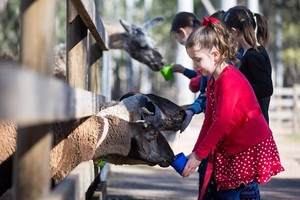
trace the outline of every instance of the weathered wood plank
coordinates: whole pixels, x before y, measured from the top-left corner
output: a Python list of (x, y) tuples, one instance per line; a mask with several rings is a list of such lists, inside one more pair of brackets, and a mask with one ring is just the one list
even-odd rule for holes
[(55, 36), (55, 1), (48, 2), (43, 0), (37, 1), (25, 0), (21, 2), (21, 25), (21, 38), (20, 59), (24, 66), (33, 69), (38, 72), (45, 75), (51, 73), (51, 68), (49, 68), (52, 62), (52, 58)]
[(67, 81), (69, 85), (75, 88), (87, 89), (87, 67), (88, 69), (87, 62), (87, 34), (88, 30), (82, 19), (78, 14), (72, 3), (68, 0), (67, 3), (67, 14), (68, 18), (67, 25), (67, 60), (66, 65), (67, 63)]
[(290, 108), (294, 106), (294, 104), (293, 99), (289, 98), (281, 99), (283, 98), (272, 98), (270, 104), (270, 110), (271, 108), (276, 110), (277, 109), (281, 109), (282, 107), (286, 107)]
[(275, 87), (277, 88), (274, 88), (274, 91), (273, 96), (292, 96), (294, 92), (293, 89), (294, 88)]
[(300, 121), (299, 113), (300, 107), (299, 103), (300, 93), (300, 86), (296, 84), (293, 88), (289, 87), (290, 88), (274, 88), (274, 93), (271, 98), (270, 107), (269, 111), (270, 121), (274, 121), (277, 123), (284, 123), (289, 122), (292, 126), (294, 134), (295, 133), (299, 133), (300, 127), (299, 123)]
[(92, 160), (81, 163), (77, 166), (60, 184), (56, 186), (52, 192), (50, 194), (49, 198), (46, 199), (51, 200), (71, 200), (75, 199), (82, 200), (86, 199), (86, 192), (93, 181), (95, 177), (94, 174), (94, 165)]
[(88, 0), (72, 0), (72, 2), (78, 13), (95, 39), (97, 43), (103, 51), (104, 50), (108, 50), (108, 48), (105, 41), (107, 40), (106, 37), (105, 30), (102, 22), (100, 18), (96, 12), (96, 9), (94, 1)]
[(15, 119), (20, 127), (46, 123), (50, 123), (61, 120), (66, 120), (84, 117), (92, 115), (98, 112), (101, 106), (105, 101), (105, 97), (82, 89), (76, 89), (72, 88), (63, 82), (51, 77), (43, 76), (37, 74), (31, 71), (23, 69), (13, 63), (1, 62), (0, 67), (0, 119)]
[(272, 120), (276, 121), (276, 120), (280, 121), (285, 120), (292, 121), (293, 117), (293, 113), (289, 110), (283, 110), (285, 111), (281, 111), (269, 112), (269, 118)]
[(88, 90), (95, 93), (102, 94), (101, 88), (102, 84), (101, 81), (102, 77), (103, 59), (98, 59), (102, 57), (103, 53), (99, 46), (95, 41), (93, 37), (89, 37), (89, 44), (90, 42), (89, 49), (89, 60), (88, 58), (89, 66), (89, 70), (88, 75), (89, 73), (88, 87), (89, 85)]
[[(41, 199), (50, 192), (50, 183), (49, 154), (52, 142), (52, 135), (49, 131), (49, 125), (39, 124), (38, 125), (18, 128), (17, 135), (17, 145), (14, 157), (13, 181), (14, 189), (14, 199), (22, 200)], [(47, 75), (51, 74), (51, 65), (52, 51), (54, 46), (55, 28), (55, 1), (41, 0), (36, 1), (28, 0), (23, 0), (20, 5), (21, 11), (21, 34), (20, 59), (23, 68), (30, 68), (40, 74)], [(27, 116), (30, 116), (30, 112), (27, 112)], [(1, 96), (6, 94), (1, 94)]]
[(13, 173), (14, 177), (13, 183), (15, 190), (14, 198), (19, 200), (42, 199), (49, 193), (50, 189), (50, 183), (49, 154), (52, 144), (52, 140), (53, 136), (49, 129), (49, 125), (42, 125), (40, 124), (36, 126), (29, 126), (18, 129), (17, 134), (17, 145), (16, 152), (14, 155)]

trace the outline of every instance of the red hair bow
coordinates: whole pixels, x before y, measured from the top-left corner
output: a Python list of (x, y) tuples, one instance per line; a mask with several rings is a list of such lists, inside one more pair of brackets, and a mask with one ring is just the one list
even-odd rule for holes
[(202, 25), (209, 27), (210, 26), (210, 22), (218, 24), (217, 23), (219, 22), (216, 18), (212, 17), (207, 17), (209, 18), (204, 17), (202, 21)]

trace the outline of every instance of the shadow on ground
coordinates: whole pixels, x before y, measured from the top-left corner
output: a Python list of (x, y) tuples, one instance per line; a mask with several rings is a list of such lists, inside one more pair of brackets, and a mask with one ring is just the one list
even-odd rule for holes
[(260, 185), (261, 196), (263, 200), (296, 200), (300, 199), (300, 179), (286, 179), (272, 178), (268, 183)]
[[(196, 200), (198, 195), (198, 174), (196, 171), (191, 177), (183, 179), (171, 168), (163, 169), (158, 167), (138, 166), (112, 166), (107, 181), (107, 200), (155, 200), (153, 199), (162, 200)], [(281, 132), (275, 127), (273, 127), (274, 137), (278, 147), (281, 158), (281, 162), (285, 169), (285, 171), (273, 177), (268, 183), (260, 185), (261, 200), (296, 200), (300, 199), (300, 176), (299, 172), (300, 168), (300, 134), (288, 134), (285, 129)], [(175, 141), (171, 142), (175, 154), (183, 151), (187, 155), (190, 153), (198, 136), (203, 116), (201, 115), (194, 117), (191, 125), (184, 133), (175, 135)]]
[[(131, 169), (126, 168), (129, 166), (118, 166), (116, 167), (112, 167), (112, 172), (109, 176), (108, 183), (108, 189), (107, 200), (146, 200), (163, 199), (168, 200), (197, 199), (198, 185), (198, 174), (196, 171), (191, 177), (184, 179), (170, 169), (159, 169), (144, 167), (130, 167)], [(261, 200), (298, 200), (300, 197), (300, 179), (292, 179), (272, 178), (270, 182), (260, 185)]]
[(166, 199), (164, 200), (173, 199), (197, 199), (198, 181), (198, 175), (196, 171), (191, 177), (187, 178), (183, 178), (177, 174), (172, 168), (164, 169), (154, 167), (136, 166), (132, 167), (126, 166), (111, 166), (111, 172), (108, 176), (107, 186), (107, 200), (117, 200), (156, 199)]

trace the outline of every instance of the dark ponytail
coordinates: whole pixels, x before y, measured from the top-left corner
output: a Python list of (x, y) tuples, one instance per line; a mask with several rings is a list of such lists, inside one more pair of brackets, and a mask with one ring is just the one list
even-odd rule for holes
[(255, 33), (252, 22), (251, 21), (247, 19), (241, 18), (240, 23), (241, 28), (240, 31), (242, 31), (242, 32), (247, 43), (253, 47), (253, 48), (257, 50), (257, 45), (256, 40)]
[(269, 43), (269, 38), (268, 25), (267, 21), (265, 17), (257, 13), (253, 13), (253, 16), (256, 18), (257, 30), (256, 36), (258, 41), (260, 45), (267, 47)]
[[(230, 8), (224, 15), (224, 22), (229, 29), (233, 27), (241, 31), (242, 32), (247, 43), (257, 50), (257, 41), (260, 45), (267, 46), (268, 44), (268, 30), (267, 21), (262, 15), (255, 13), (254, 14), (247, 8), (243, 6), (237, 6)], [(257, 32), (255, 36), (255, 33), (255, 29), (257, 29)], [(256, 22), (255, 20), (256, 17)]]

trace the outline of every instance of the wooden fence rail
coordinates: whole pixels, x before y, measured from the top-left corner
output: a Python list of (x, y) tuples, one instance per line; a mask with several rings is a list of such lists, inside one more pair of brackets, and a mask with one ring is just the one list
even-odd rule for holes
[[(67, 77), (69, 85), (52, 77), (51, 73), (55, 31), (55, 0), (24, 0), (20, 2), (21, 18), (21, 30), (20, 63), (0, 62), (0, 120), (15, 120), (18, 126), (17, 149), (14, 158), (13, 198), (18, 200), (49, 199), (85, 199), (85, 193), (94, 179), (94, 167), (92, 162), (84, 163), (78, 167), (86, 169), (71, 173), (75, 179), (70, 178), (66, 181), (75, 187), (70, 190), (63, 186), (68, 184), (61, 184), (51, 192), (50, 184), (49, 154), (51, 147), (52, 135), (49, 129), (51, 124), (63, 120), (77, 119), (93, 115), (99, 111), (100, 107), (105, 101), (105, 96), (88, 91), (88, 85), (94, 85), (89, 78), (88, 69), (94, 62), (89, 64), (88, 57), (101, 58), (103, 50), (107, 50), (105, 38), (105, 32), (100, 18), (96, 13), (94, 0), (67, 0), (67, 14), (68, 18), (67, 25)], [(87, 38), (91, 34), (98, 47), (88, 45)], [(84, 177), (89, 177), (89, 183), (80, 180)], [(87, 52), (100, 55), (89, 56)], [(96, 79), (101, 79), (100, 73)], [(95, 91), (100, 91), (96, 87)]]
[(271, 125), (273, 125), (277, 127), (284, 127), (290, 129), (290, 131), (286, 130), (284, 131), (288, 132), (292, 131), (294, 133), (300, 133), (300, 98), (300, 85), (295, 84), (293, 87), (285, 88), (280, 88), (278, 87), (274, 89), (274, 91), (270, 104), (270, 108), (269, 112), (270, 120)]

